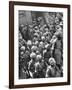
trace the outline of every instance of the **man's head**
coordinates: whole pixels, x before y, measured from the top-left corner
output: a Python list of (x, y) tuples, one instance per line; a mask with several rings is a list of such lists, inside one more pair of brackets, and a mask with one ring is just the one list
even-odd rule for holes
[(31, 46), (32, 44), (31, 40), (28, 40), (27, 42), (27, 46)]
[(25, 46), (23, 46), (19, 49), (22, 51), (25, 51)]
[(36, 55), (33, 51), (30, 55), (30, 58), (34, 60), (36, 59)]
[(45, 41), (45, 36), (42, 36), (41, 39), (43, 41)]
[(31, 49), (32, 52), (36, 52), (38, 48), (36, 47), (38, 46), (32, 46)]
[(54, 66), (56, 63), (55, 59), (51, 57), (50, 59), (49, 57), (49, 61), (50, 65)]
[(42, 56), (41, 55), (37, 55), (36, 57), (36, 61), (40, 61), (39, 62), (42, 60)]

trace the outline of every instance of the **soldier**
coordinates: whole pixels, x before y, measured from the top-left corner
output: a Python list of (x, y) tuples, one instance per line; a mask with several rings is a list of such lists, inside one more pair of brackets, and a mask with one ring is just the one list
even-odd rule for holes
[(51, 53), (50, 44), (48, 44), (44, 47), (46, 48), (46, 52), (44, 52), (44, 59), (47, 64), (49, 64), (49, 58), (53, 55)]
[(56, 65), (55, 59), (51, 57), (49, 60), (50, 65), (48, 66), (46, 72), (46, 77), (45, 75), (46, 78), (53, 77), (60, 77), (61, 73), (59, 69)]
[(59, 32), (57, 36), (56, 34), (57, 40), (55, 41), (54, 50), (54, 57), (56, 61), (56, 63), (60, 70), (61, 66), (62, 60), (62, 49), (61, 36), (60, 37)]
[(42, 56), (43, 56), (43, 55), (44, 43), (41, 41), (39, 44), (39, 48), (38, 49), (40, 52)]
[(37, 46), (33, 45), (31, 48), (31, 52), (36, 52), (38, 48)]
[(22, 51), (25, 51), (25, 46), (23, 46), (19, 49)]
[(31, 48), (32, 44), (31, 40), (28, 40), (27, 43), (27, 48), (29, 52), (31, 52)]
[(35, 71), (33, 75), (34, 78), (44, 78), (45, 76), (45, 72), (46, 66), (44, 62), (44, 60), (42, 60), (42, 56), (41, 55), (37, 55), (36, 60), (35, 67)]
[(29, 73), (31, 78), (33, 78), (33, 74), (35, 70), (35, 66), (34, 66), (36, 59), (36, 55), (33, 51), (30, 55), (31, 60), (29, 61), (28, 66)]
[(43, 36), (42, 35), (41, 39), (44, 43), (45, 41), (45, 37)]
[(19, 74), (20, 78), (21, 79), (25, 79), (29, 78), (29, 74), (26, 68), (24, 67), (22, 67)]
[(29, 30), (28, 25), (25, 25), (21, 30), (22, 38), (26, 40), (26, 42), (29, 38), (30, 40), (29, 33), (30, 33)]

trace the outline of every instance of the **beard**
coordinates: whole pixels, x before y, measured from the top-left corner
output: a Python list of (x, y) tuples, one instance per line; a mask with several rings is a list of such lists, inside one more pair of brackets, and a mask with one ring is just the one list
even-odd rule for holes
[(52, 64), (50, 65), (53, 67), (56, 65)]

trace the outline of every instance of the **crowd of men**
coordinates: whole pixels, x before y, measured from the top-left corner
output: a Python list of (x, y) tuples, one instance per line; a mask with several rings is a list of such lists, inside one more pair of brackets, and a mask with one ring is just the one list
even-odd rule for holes
[(19, 28), (19, 77), (20, 79), (37, 78), (42, 78), (59, 77), (63, 77), (63, 15), (58, 13), (55, 17), (54, 22), (53, 21), (51, 25), (49, 22), (49, 24), (45, 22), (43, 17), (38, 17), (34, 19), (33, 20), (32, 24), (30, 25), (28, 24), (24, 25), (20, 25)]

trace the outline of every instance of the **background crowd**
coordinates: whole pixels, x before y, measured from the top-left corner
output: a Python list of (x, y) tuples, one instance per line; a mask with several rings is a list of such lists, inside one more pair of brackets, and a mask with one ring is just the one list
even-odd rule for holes
[(29, 23), (19, 25), (19, 79), (37, 78), (42, 78), (59, 77), (63, 77), (63, 14), (58, 12), (59, 13), (55, 13), (51, 12), (53, 13), (47, 13), (49, 14), (48, 19), (49, 17), (48, 22), (46, 22), (46, 18), (45, 18), (42, 16), (37, 16), (37, 17), (32, 19), (32, 24), (27, 24)]

